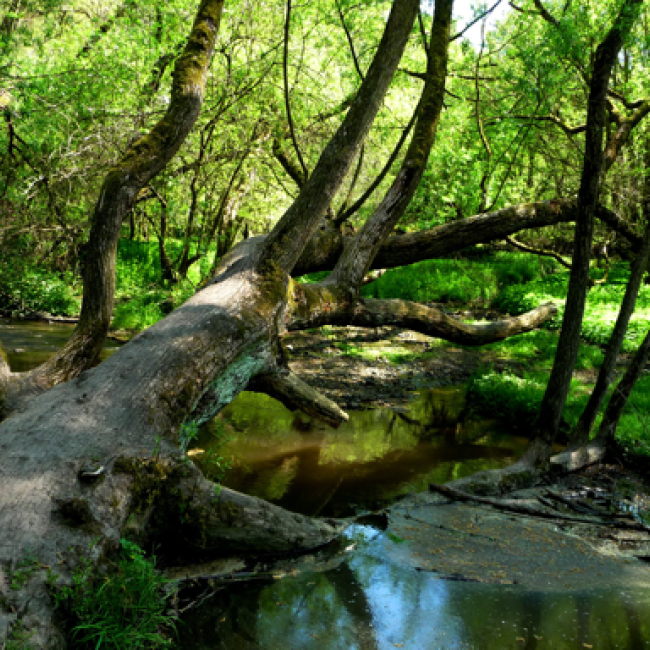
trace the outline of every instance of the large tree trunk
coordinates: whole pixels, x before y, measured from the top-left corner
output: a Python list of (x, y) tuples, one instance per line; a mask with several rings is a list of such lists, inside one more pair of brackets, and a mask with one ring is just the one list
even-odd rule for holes
[[(198, 422), (211, 418), (257, 375), (284, 378), (277, 365), (277, 339), (286, 326), (292, 283), (288, 274), (339, 187), (380, 106), (402, 54), (418, 9), (418, 0), (396, 0), (376, 56), (357, 97), (297, 201), (267, 239), (260, 255), (244, 258), (221, 272), (213, 283), (164, 320), (132, 341), (102, 366), (71, 379), (95, 360), (110, 324), (113, 297), (115, 252), (121, 223), (140, 190), (176, 152), (197, 116), (222, 8), (222, 0), (202, 0), (186, 50), (176, 68), (169, 111), (148, 137), (139, 141), (107, 176), (95, 212), (84, 265), (84, 301), (79, 325), (63, 352), (35, 372), (42, 388), (66, 380), (33, 400), (28, 410), (14, 414), (0, 428), (0, 472), (1, 588), (0, 639), (5, 640), (18, 617), (32, 634), (31, 642), (43, 648), (61, 645), (53, 626), (51, 604), (46, 592), (43, 571), (35, 571), (25, 587), (13, 594), (8, 577), (27, 549), (38, 557), (40, 565), (58, 566), (61, 555), (72, 561), (68, 548), (85, 555), (93, 538), (100, 540), (92, 552), (95, 559), (117, 542), (133, 514), (138, 535), (148, 534), (150, 522), (170, 521), (182, 540), (218, 549), (281, 550), (310, 547), (325, 541), (336, 532), (331, 525), (289, 513), (258, 500), (224, 490), (216, 497), (211, 485), (198, 474), (173, 467), (174, 443), (183, 419), (194, 411)], [(109, 474), (95, 486), (85, 486), (78, 475), (85, 463), (101, 457)], [(171, 488), (174, 499), (161, 499), (160, 480), (145, 480), (165, 478), (165, 492)], [(322, 405), (342, 418), (342, 411), (323, 398)], [(299, 396), (306, 390), (293, 382)], [(152, 466), (141, 458), (155, 458)]]
[[(309, 208), (302, 216), (291, 210), (267, 240), (245, 242), (222, 262), (212, 282), (164, 320), (137, 336), (104, 363), (33, 398), (27, 410), (15, 413), (0, 426), (0, 531), (0, 603), (0, 640), (4, 640), (17, 619), (32, 633), (31, 642), (42, 648), (61, 646), (61, 639), (52, 621), (52, 604), (45, 588), (46, 566), (57, 568), (66, 579), (79, 556), (99, 557), (113, 549), (123, 534), (145, 541), (160, 536), (179, 547), (245, 551), (283, 551), (308, 548), (324, 543), (339, 531), (337, 523), (306, 518), (224, 488), (218, 492), (178, 451), (177, 438), (186, 417), (198, 423), (209, 419), (249, 384), (335, 425), (348, 417), (338, 406), (292, 375), (283, 364), (278, 341), (287, 328), (310, 322), (344, 322), (371, 325), (390, 322), (466, 343), (484, 343), (527, 330), (546, 320), (554, 311), (549, 306), (524, 317), (486, 327), (468, 326), (440, 313), (400, 301), (372, 301), (351, 304), (348, 295), (302, 285), (288, 275), (310, 233), (315, 230), (336, 189), (330, 177), (341, 178), (363, 136), (381, 100), (376, 87), (386, 89), (406, 41), (418, 7), (417, 0), (397, 0), (378, 51), (374, 74), (369, 72), (359, 93), (362, 98), (351, 110), (334, 140), (347, 155), (326, 149), (324, 167), (317, 166), (308, 183), (315, 183), (311, 191), (328, 197), (304, 196)], [(38, 563), (23, 589), (11, 591), (8, 578), (27, 550), (38, 557)], [(98, 458), (103, 471), (100, 479), (88, 484), (83, 467)], [(111, 251), (84, 277), (90, 282), (110, 265)], [(93, 230), (105, 231), (97, 212)], [(99, 302), (106, 308), (111, 299), (105, 292)], [(106, 218), (117, 228), (114, 210)], [(7, 375), (7, 365), (0, 361), (0, 374)], [(299, 229), (302, 245), (294, 243)]]

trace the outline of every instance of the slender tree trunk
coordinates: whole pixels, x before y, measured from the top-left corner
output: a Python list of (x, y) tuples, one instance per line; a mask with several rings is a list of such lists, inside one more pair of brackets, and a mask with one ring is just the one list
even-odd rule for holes
[(636, 302), (639, 290), (647, 267), (650, 254), (650, 191), (650, 185), (646, 183), (644, 202), (644, 212), (646, 227), (642, 247), (632, 264), (631, 273), (613, 332), (610, 338), (594, 389), (572, 435), (572, 445), (579, 446), (587, 443), (591, 429), (605, 397), (613, 376), (617, 360)]
[(623, 377), (616, 387), (606, 409), (595, 442), (608, 446), (613, 443), (618, 424), (629, 397), (636, 383), (643, 372), (650, 357), (650, 330), (634, 356)]
[(175, 67), (169, 107), (165, 115), (149, 134), (134, 143), (122, 159), (109, 172), (102, 186), (92, 219), (89, 239), (82, 252), (83, 301), (78, 325), (64, 347), (48, 361), (16, 382), (17, 392), (24, 392), (27, 385), (32, 390), (42, 390), (75, 377), (96, 362), (105, 340), (111, 322), (114, 296), (116, 251), (122, 222), (134, 203), (139, 192), (158, 174), (177, 152), (193, 125), (201, 108), (206, 79), (223, 7), (223, 0), (202, 0), (186, 46)]
[(626, 0), (622, 7), (614, 25), (597, 49), (592, 72), (589, 97), (584, 160), (578, 199), (578, 214), (576, 220), (572, 266), (561, 333), (554, 363), (538, 417), (533, 441), (526, 454), (526, 460), (534, 463), (547, 462), (557, 433), (562, 413), (567, 397), (580, 343), (580, 335), (589, 278), (589, 265), (593, 233), (594, 219), (605, 161), (603, 147), (603, 141), (605, 128), (607, 91), (612, 70), (624, 40), (631, 30), (641, 0)]

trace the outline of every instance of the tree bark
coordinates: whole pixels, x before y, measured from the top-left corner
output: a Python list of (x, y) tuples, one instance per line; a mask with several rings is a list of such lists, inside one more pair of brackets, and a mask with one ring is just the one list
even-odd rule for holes
[(415, 0), (396, 0), (387, 23), (386, 28), (376, 54), (358, 93), (341, 125), (324, 150), (313, 172), (302, 188), (297, 198), (266, 239), (262, 248), (259, 269), (262, 273), (272, 267), (286, 273), (291, 272), (309, 240), (319, 226), (368, 132), (399, 63), (418, 10), (419, 3)]
[(625, 0), (614, 25), (597, 48), (590, 85), (584, 159), (579, 191), (571, 274), (562, 328), (554, 363), (535, 427), (534, 438), (526, 454), (526, 460), (535, 463), (544, 463), (548, 461), (566, 400), (574, 367), (577, 359), (581, 328), (589, 277), (589, 266), (595, 214), (604, 166), (603, 140), (605, 127), (607, 93), (611, 72), (623, 42), (631, 30), (636, 11), (641, 4), (641, 0)]
[(424, 172), (435, 138), (442, 108), (447, 70), (448, 50), (453, 0), (437, 0), (435, 7), (425, 84), (418, 107), (418, 114), (412, 139), (397, 177), (380, 204), (355, 238), (346, 246), (333, 271), (324, 283), (328, 285), (335, 285), (353, 295), (359, 288), (382, 244), (392, 231), (410, 203)]
[(596, 384), (573, 432), (571, 438), (572, 445), (581, 446), (588, 442), (592, 426), (601, 407), (614, 374), (616, 363), (630, 319), (633, 313), (640, 287), (647, 268), (650, 250), (650, 196), (646, 196), (644, 210), (647, 224), (641, 251), (636, 257), (631, 269), (631, 273), (613, 332), (608, 343), (604, 359), (597, 378)]

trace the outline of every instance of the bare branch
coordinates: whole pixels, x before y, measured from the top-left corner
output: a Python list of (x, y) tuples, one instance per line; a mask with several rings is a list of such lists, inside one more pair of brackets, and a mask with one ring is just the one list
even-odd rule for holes
[(563, 266), (569, 269), (571, 268), (571, 264), (565, 261), (562, 256), (555, 252), (532, 248), (517, 241), (510, 236), (505, 238), (508, 243), (514, 247), (525, 252), (540, 256), (550, 257), (554, 259)]
[(284, 94), (286, 114), (291, 138), (294, 148), (302, 169), (304, 179), (306, 180), (309, 175), (299, 147), (296, 138), (292, 115), (290, 97), (288, 73), (288, 59), (289, 37), (291, 13), (291, 0), (287, 0), (286, 7), (286, 14), (284, 30), (283, 68)]
[(385, 178), (397, 158), (404, 143), (410, 134), (417, 117), (419, 108), (418, 104), (408, 124), (403, 130), (399, 139), (389, 158), (379, 174), (355, 203), (339, 215), (336, 220), (337, 223), (342, 223), (346, 221), (359, 210)]
[(336, 0), (336, 5), (340, 21), (348, 41), (349, 46), (350, 50), (353, 60), (355, 68), (361, 80), (363, 81), (364, 75), (361, 69), (355, 49), (351, 34), (346, 24), (344, 15), (340, 6), (338, 0)]
[(386, 326), (396, 326), (462, 345), (474, 347), (496, 342), (534, 329), (557, 314), (557, 307), (549, 302), (525, 314), (499, 321), (474, 324), (466, 323), (450, 316), (441, 310), (404, 300), (385, 300), (367, 299), (360, 301), (353, 309), (342, 295), (335, 294), (325, 285), (313, 285), (309, 286), (294, 284), (294, 308), (289, 317), (288, 330), (301, 330), (328, 324), (374, 328)]
[(540, 0), (533, 0), (534, 3), (540, 14), (544, 19), (555, 27), (560, 28), (559, 21), (554, 17), (550, 13), (544, 6)]
[(459, 32), (450, 38), (450, 42), (455, 40), (461, 37), (472, 27), (477, 23), (485, 18), (500, 4), (501, 0), (497, 0), (497, 2), (491, 7), (482, 13), (478, 16), (472, 21), (460, 32)]

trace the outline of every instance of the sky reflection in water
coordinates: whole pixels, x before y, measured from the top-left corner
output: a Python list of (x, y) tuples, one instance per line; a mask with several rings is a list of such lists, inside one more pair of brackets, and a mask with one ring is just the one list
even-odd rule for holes
[(327, 572), (303, 573), (260, 585), (254, 583), (223, 591), (186, 617), (182, 628), (181, 647), (193, 650), (224, 648), (235, 650), (254, 648), (279, 648), (376, 649), (385, 650), (401, 647), (410, 650), (449, 649), (501, 650), (507, 648), (544, 648), (559, 650), (591, 647), (597, 650), (650, 648), (650, 595), (639, 591), (626, 592), (601, 590), (562, 592), (531, 591), (515, 586), (480, 584), (436, 579), (433, 575), (391, 564), (382, 553), (382, 547), (390, 542), (384, 534), (364, 526), (355, 526), (348, 534), (346, 542), (355, 541), (358, 546), (341, 565)]

